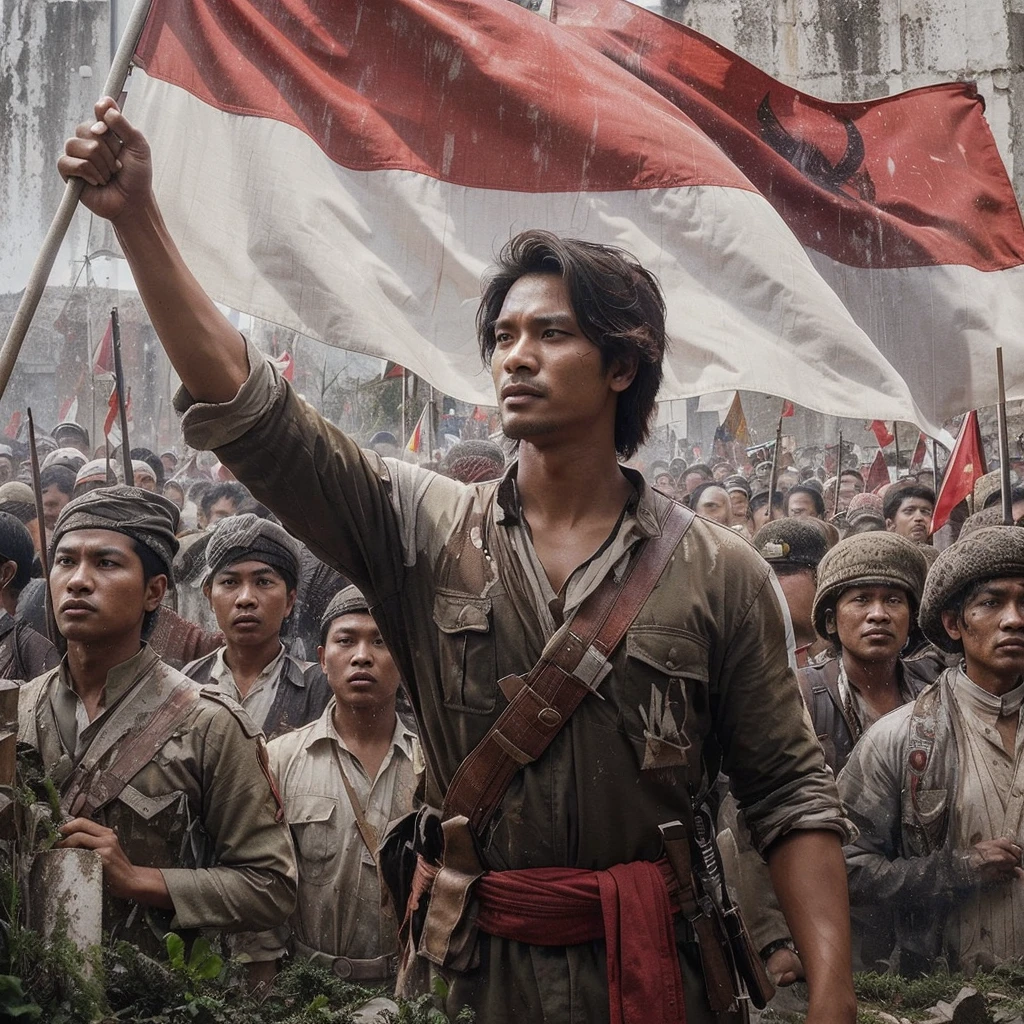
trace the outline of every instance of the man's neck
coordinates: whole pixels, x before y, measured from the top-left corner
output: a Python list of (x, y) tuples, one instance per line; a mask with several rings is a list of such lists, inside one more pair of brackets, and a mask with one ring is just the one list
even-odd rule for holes
[(524, 514), (533, 526), (537, 523), (570, 525), (590, 519), (617, 517), (633, 488), (620, 469), (613, 446), (595, 439), (584, 442), (538, 447), (524, 441), (520, 447), (517, 474), (517, 485)]
[(352, 707), (336, 700), (331, 722), (351, 754), (360, 762), (371, 780), (376, 778), (393, 738), (396, 721), (395, 701), (369, 707)]
[(968, 677), (976, 686), (996, 697), (1002, 697), (1018, 687), (1024, 679), (1020, 674), (996, 675), (965, 659), (965, 670)]
[(240, 694), (244, 697), (262, 672), (280, 654), (282, 645), (279, 636), (275, 636), (264, 643), (254, 646), (226, 644), (224, 659), (231, 672)]
[(130, 637), (109, 643), (86, 644), (78, 641), (69, 641), (67, 653), (67, 668), (74, 691), (91, 710), (102, 700), (109, 672), (138, 654), (141, 647), (141, 638), (137, 633)]
[(873, 704), (893, 695), (899, 700), (899, 690), (898, 657), (876, 661), (867, 661), (853, 657), (849, 652), (844, 650), (842, 654), (842, 658), (848, 681), (868, 702)]

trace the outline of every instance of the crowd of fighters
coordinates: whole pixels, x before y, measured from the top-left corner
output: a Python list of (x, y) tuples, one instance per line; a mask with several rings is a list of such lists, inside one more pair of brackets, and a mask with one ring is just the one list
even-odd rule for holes
[(189, 450), (217, 452), (216, 483), (197, 461), (136, 450), (136, 486), (111, 485), (77, 426), (61, 424), (41, 477), (50, 555), (49, 596), (64, 657), (45, 639), (47, 581), (35, 581), (34, 508), (13, 460), (0, 494), (0, 574), (5, 675), (22, 679), (19, 737), (36, 747), (62, 795), (64, 845), (99, 849), (104, 865), (106, 930), (156, 952), (166, 930), (219, 932), (249, 962), (254, 983), (270, 984), (283, 957), (308, 957), (355, 981), (423, 992), (435, 972), (446, 978), (449, 1011), (469, 1004), (483, 1021), (668, 1023), (735, 1020), (774, 983), (808, 982), (807, 1021), (854, 1021), (853, 969), (974, 970), (1024, 954), (1023, 866), (1024, 529), (1001, 524), (989, 479), (979, 482), (972, 512), (940, 551), (929, 541), (934, 479), (905, 478), (872, 495), (855, 469), (830, 482), (815, 468), (782, 472), (773, 496), (763, 466), (652, 464), (645, 475), (624, 466), (648, 435), (665, 352), (664, 307), (655, 279), (625, 252), (532, 231), (513, 238), (484, 282), (478, 323), (481, 354), (492, 371), (507, 445), (464, 441), (434, 468), (384, 457), (328, 424), (218, 312), (187, 269), (162, 223), (150, 186), (148, 146), (110, 99), (67, 145), (60, 171), (86, 179), (83, 202), (113, 223), (157, 332), (184, 384), (176, 401)]

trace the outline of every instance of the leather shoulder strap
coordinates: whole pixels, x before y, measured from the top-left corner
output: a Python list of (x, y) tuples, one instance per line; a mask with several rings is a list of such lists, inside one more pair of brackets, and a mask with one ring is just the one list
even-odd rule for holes
[(566, 629), (559, 631), (560, 643), (550, 643), (525, 680), (501, 681), (503, 692), (515, 694), (494, 725), (460, 765), (446, 794), (442, 811), (444, 819), (464, 815), (479, 836), (499, 805), (513, 778), (524, 765), (537, 761), (588, 693), (596, 690), (600, 668), (620, 642), (655, 587), (695, 516), (690, 510), (673, 501), (662, 498), (661, 535), (645, 540), (618, 583), (611, 572), (581, 605)]
[(128, 783), (160, 750), (199, 700), (200, 691), (192, 680), (177, 685), (164, 701), (138, 728), (127, 734), (118, 745), (113, 761), (106, 770), (75, 772), (62, 802), (73, 817), (89, 817), (118, 797)]

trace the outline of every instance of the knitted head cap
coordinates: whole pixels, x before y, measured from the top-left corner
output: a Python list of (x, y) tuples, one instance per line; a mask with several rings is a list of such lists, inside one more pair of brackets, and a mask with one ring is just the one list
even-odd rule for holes
[(816, 568), (829, 549), (828, 539), (818, 520), (798, 518), (786, 518), (768, 522), (757, 531), (753, 538), (753, 546), (764, 559), (774, 566), (802, 566)]
[(349, 585), (335, 594), (323, 612), (321, 619), (321, 633), (325, 631), (334, 620), (344, 615), (355, 613), (369, 613), (368, 602), (360, 590), (353, 585)]
[(919, 606), (928, 570), (927, 561), (916, 544), (895, 533), (885, 532), (871, 532), (847, 537), (830, 550), (818, 566), (818, 585), (812, 609), (812, 617), (816, 631), (824, 638), (829, 638), (824, 624), (826, 612), (834, 607), (842, 592), (850, 587), (876, 585), (897, 587), (907, 592), (915, 612)]
[(930, 570), (921, 603), (919, 622), (926, 637), (943, 650), (956, 651), (959, 645), (949, 637), (942, 623), (942, 611), (950, 607), (960, 593), (973, 584), (997, 578), (1024, 577), (1024, 528), (998, 525), (977, 528), (940, 553)]

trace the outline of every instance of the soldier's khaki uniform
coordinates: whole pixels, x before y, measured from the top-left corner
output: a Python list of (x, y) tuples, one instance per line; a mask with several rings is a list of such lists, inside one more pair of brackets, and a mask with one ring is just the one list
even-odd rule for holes
[[(764, 562), (733, 532), (697, 518), (621, 645), (598, 673), (600, 697), (585, 700), (542, 757), (515, 777), (482, 843), (489, 869), (559, 866), (599, 869), (662, 855), (657, 824), (679, 818), (686, 794), (725, 767), (760, 851), (794, 828), (827, 828), (845, 836), (847, 825), (787, 661), (784, 620)], [(610, 540), (554, 594), (537, 557), (517, 497), (514, 465), (500, 482), (468, 485), (362, 451), (297, 396), (251, 345), (251, 374), (233, 401), (219, 406), (193, 404), (184, 417), (185, 439), (196, 448), (215, 448), (220, 459), (319, 556), (362, 589), (406, 683), (419, 721), (427, 766), (426, 799), (438, 807), (457, 768), (507, 705), (497, 681), (508, 674), (527, 675), (551, 634), (611, 572), (622, 572), (634, 545), (659, 530), (653, 497), (637, 473), (627, 474), (638, 492)], [(602, 1024), (609, 1019), (603, 943), (541, 948), (481, 934), (479, 968), (451, 979), (450, 1009), (469, 1002), (487, 1024), (546, 1020), (577, 1024)], [(688, 930), (678, 925), (689, 1024), (711, 1020)]]
[[(263, 738), (248, 716), (234, 702), (212, 690), (201, 690), (200, 698), (148, 765), (133, 777), (117, 799), (93, 815), (96, 822), (115, 830), (128, 859), (137, 865), (160, 868), (175, 908), (173, 914), (153, 908), (147, 910), (104, 894), (104, 927), (114, 939), (128, 938), (150, 953), (163, 952), (161, 937), (166, 931), (262, 929), (279, 925), (295, 907), (296, 869), (287, 828), (261, 761)], [(116, 743), (187, 678), (163, 663), (146, 644), (137, 655), (108, 672), (103, 709), (91, 724), (63, 665), (23, 686), (19, 696), (19, 740), (38, 748), (49, 775), (59, 787), (80, 761), (97, 763), (101, 771), (114, 760)]]

